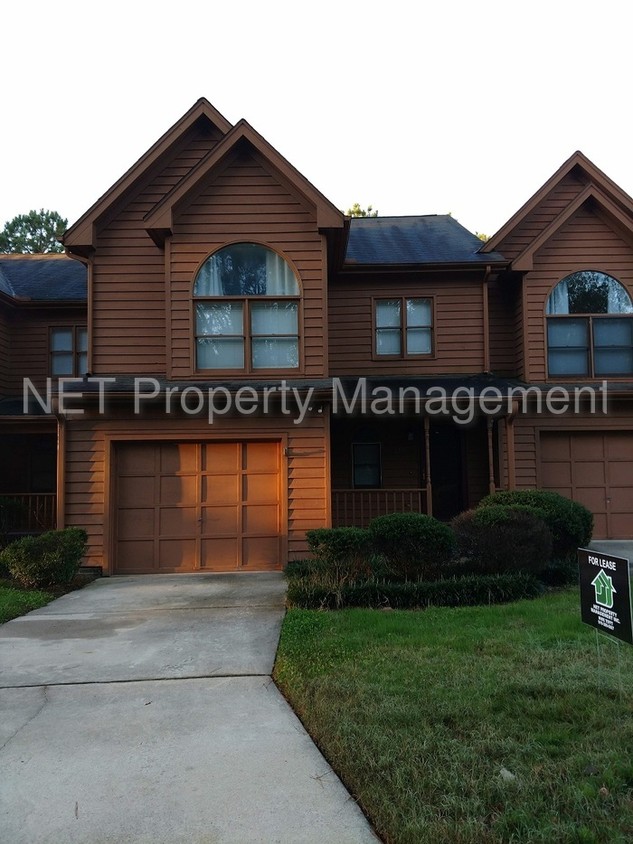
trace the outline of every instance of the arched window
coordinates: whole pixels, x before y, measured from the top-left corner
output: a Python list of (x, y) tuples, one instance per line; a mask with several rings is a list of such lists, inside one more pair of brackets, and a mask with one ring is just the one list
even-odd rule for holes
[(205, 261), (196, 275), (193, 288), (196, 332), (196, 369), (201, 370), (242, 370), (246, 371), (298, 369), (299, 365), (299, 305), (300, 289), (296, 276), (287, 262), (270, 248), (250, 243), (235, 243), (221, 249)]
[(630, 296), (622, 284), (611, 276), (598, 271), (582, 270), (563, 278), (552, 290), (546, 303), (549, 376), (577, 376), (596, 377), (633, 375), (633, 304)]

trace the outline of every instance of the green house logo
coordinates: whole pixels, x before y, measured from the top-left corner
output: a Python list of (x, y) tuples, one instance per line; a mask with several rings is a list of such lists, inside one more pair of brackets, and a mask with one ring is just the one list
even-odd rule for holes
[(600, 605), (609, 608), (613, 608), (613, 597), (617, 590), (613, 585), (612, 578), (601, 569), (599, 573), (594, 579), (591, 584), (594, 588), (595, 592), (595, 602)]

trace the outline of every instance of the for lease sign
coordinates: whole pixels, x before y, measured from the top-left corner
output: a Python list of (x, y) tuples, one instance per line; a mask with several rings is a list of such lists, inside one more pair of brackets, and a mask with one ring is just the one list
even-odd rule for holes
[(586, 549), (578, 549), (578, 556), (580, 583), (581, 615), (582, 621), (621, 640), (633, 644), (633, 631), (631, 607), (630, 569), (628, 559)]

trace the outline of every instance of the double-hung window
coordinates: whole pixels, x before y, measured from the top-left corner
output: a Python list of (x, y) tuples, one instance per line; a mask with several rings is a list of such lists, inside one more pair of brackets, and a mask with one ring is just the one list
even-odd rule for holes
[(247, 372), (299, 369), (300, 363), (299, 325), (300, 291), (296, 276), (287, 262), (271, 249), (253, 243), (237, 243), (223, 248), (206, 260), (197, 273), (194, 283), (195, 345), (196, 370), (239, 370)]
[(404, 358), (431, 355), (433, 351), (433, 315), (432, 300), (428, 298), (395, 297), (375, 300), (375, 352), (377, 356)]
[(87, 373), (87, 329), (81, 325), (73, 327), (51, 327), (49, 339), (50, 357), (50, 374), (55, 377), (80, 377)]
[(546, 308), (547, 329), (548, 373), (550, 377), (612, 377), (633, 375), (633, 303), (623, 285), (614, 278), (601, 272), (584, 270), (574, 273), (560, 281), (549, 295)]

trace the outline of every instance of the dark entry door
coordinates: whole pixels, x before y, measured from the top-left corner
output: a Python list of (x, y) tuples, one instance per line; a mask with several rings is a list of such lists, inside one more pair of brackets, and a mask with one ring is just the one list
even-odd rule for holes
[(464, 485), (463, 432), (453, 425), (447, 424), (432, 425), (430, 431), (430, 452), (432, 495), (432, 508), (433, 516), (441, 520), (448, 521), (464, 509), (465, 495)]

